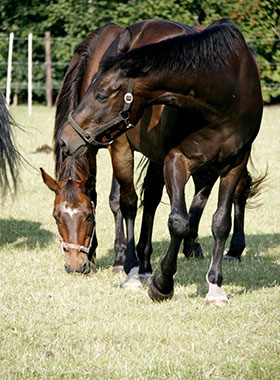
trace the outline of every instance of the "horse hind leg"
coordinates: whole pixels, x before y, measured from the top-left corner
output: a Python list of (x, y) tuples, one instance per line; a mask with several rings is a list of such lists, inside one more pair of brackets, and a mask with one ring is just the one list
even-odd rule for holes
[(252, 179), (250, 175), (246, 168), (243, 174), (239, 181), (235, 191), (233, 200), (234, 206), (234, 228), (229, 250), (223, 259), (230, 260), (241, 260), (242, 253), (246, 246), (244, 230), (244, 226), (245, 210), (247, 199), (249, 195), (252, 183)]
[(116, 178), (113, 175), (112, 181), (111, 190), (109, 198), (109, 202), (110, 208), (114, 216), (115, 224), (115, 239), (114, 244), (115, 256), (115, 260), (113, 266), (113, 273), (118, 273), (124, 271), (124, 264), (126, 256), (127, 243), (124, 232), (123, 221), (123, 217), (120, 208), (120, 186)]
[(213, 216), (212, 225), (212, 231), (214, 239), (214, 244), (212, 260), (206, 278), (209, 288), (208, 293), (205, 300), (207, 305), (215, 305), (220, 306), (225, 305), (228, 301), (226, 294), (222, 291), (221, 287), (223, 279), (222, 270), (223, 255), (225, 244), (230, 232), (231, 226), (231, 211), (235, 190), (248, 160), (249, 153), (247, 153), (241, 164), (231, 170), (225, 177), (221, 178), (220, 183), (218, 201), (218, 208)]
[(193, 178), (195, 186), (195, 194), (193, 198), (189, 213), (190, 217), (190, 232), (189, 236), (184, 239), (184, 243), (183, 252), (188, 259), (194, 256), (194, 257), (203, 259), (204, 258), (201, 246), (199, 242), (197, 241), (199, 224), (202, 214), (207, 202), (212, 189), (218, 177), (217, 172), (209, 169), (202, 169), (193, 175)]
[(140, 236), (136, 249), (140, 266), (139, 273), (140, 280), (146, 284), (152, 273), (152, 268), (150, 260), (153, 251), (152, 244), (152, 233), (155, 213), (162, 196), (163, 186), (164, 186), (163, 171), (162, 165), (158, 165), (150, 161), (145, 179), (143, 188), (144, 192), (143, 203), (143, 212)]

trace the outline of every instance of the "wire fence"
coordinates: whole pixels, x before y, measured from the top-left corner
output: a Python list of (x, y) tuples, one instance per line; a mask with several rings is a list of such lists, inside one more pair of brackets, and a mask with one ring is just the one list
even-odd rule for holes
[[(64, 75), (70, 63), (74, 48), (83, 39), (75, 38), (69, 38), (51, 37), (52, 61), (52, 88), (56, 94), (61, 86)], [(269, 92), (273, 90), (279, 90), (280, 97), (280, 82), (272, 80), (266, 81), (267, 76), (267, 72), (276, 72), (280, 74), (280, 62), (272, 61), (264, 61), (263, 48), (267, 45), (277, 44), (280, 50), (280, 39), (266, 38), (255, 39), (257, 40), (248, 39), (247, 42), (258, 63), (261, 77), (262, 89)], [(27, 72), (28, 63), (27, 58), (28, 52), (28, 48), (27, 44), (28, 38), (18, 37), (14, 37), (14, 43), (13, 56), (12, 67), (13, 65), (11, 88), (14, 94), (28, 89), (28, 81)], [(47, 89), (46, 82), (46, 72), (45, 47), (46, 37), (39, 38), (37, 37), (32, 39), (33, 43), (32, 52), (33, 50), (32, 75), (32, 93), (43, 95)], [(9, 37), (0, 37), (0, 90), (5, 89), (7, 84), (7, 59), (8, 53)]]

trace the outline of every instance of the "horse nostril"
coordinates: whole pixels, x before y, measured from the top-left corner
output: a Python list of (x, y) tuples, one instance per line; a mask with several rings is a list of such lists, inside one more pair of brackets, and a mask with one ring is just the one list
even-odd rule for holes
[(71, 273), (72, 271), (68, 264), (64, 264), (64, 267), (67, 273)]
[(67, 150), (65, 141), (62, 139), (60, 139), (59, 142), (60, 147), (62, 148), (65, 153)]
[(90, 269), (88, 262), (87, 261), (79, 268), (81, 269), (77, 270), (77, 272), (82, 273), (88, 273)]

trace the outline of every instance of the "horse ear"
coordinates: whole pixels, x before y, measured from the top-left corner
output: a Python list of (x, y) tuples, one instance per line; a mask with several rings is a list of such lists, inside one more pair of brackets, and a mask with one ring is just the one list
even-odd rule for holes
[(57, 192), (59, 189), (58, 182), (55, 180), (45, 172), (43, 168), (40, 167), (40, 171), (41, 171), (42, 178), (44, 182), (48, 187), (51, 190), (55, 192)]
[(131, 45), (132, 41), (132, 35), (130, 30), (128, 27), (119, 35), (119, 39), (117, 47), (117, 53), (124, 53), (128, 51)]

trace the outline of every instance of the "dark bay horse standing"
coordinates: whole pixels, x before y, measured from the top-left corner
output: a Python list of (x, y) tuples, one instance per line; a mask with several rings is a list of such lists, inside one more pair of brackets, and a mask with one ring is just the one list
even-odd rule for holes
[[(171, 212), (167, 221), (171, 238), (169, 249), (161, 264), (161, 274), (156, 275), (150, 283), (149, 294), (153, 300), (163, 300), (172, 297), (174, 289), (173, 277), (176, 271), (178, 250), (182, 240), (188, 238), (190, 230), (190, 221), (185, 202), (184, 187), (190, 176), (204, 168), (216, 171), (220, 177), (220, 183), (217, 209), (213, 216), (212, 225), (214, 240), (213, 256), (207, 276), (209, 288), (206, 298), (206, 304), (223, 304), (229, 302), (221, 288), (222, 282), (222, 260), (225, 243), (231, 229), (231, 211), (234, 194), (239, 181), (245, 170), (250, 154), (252, 144), (259, 130), (263, 109), (259, 76), (256, 64), (239, 30), (228, 21), (222, 20), (214, 23), (201, 32), (173, 38), (132, 50), (119, 56), (105, 59), (98, 74), (81, 102), (64, 126), (60, 137), (61, 143), (68, 154), (81, 153), (86, 149), (86, 141), (94, 145), (104, 138), (109, 138), (135, 123), (142, 117), (145, 108), (157, 104), (166, 104), (184, 110), (185, 116), (179, 115), (178, 123), (169, 124), (160, 131), (160, 140), (153, 140), (146, 129), (141, 137), (140, 146), (149, 146), (152, 151), (158, 151), (164, 162), (164, 179), (171, 204)], [(81, 136), (73, 132), (72, 124)]]
[(12, 183), (15, 191), (16, 190), (18, 171), (18, 167), (20, 160), (20, 155), (16, 149), (13, 137), (12, 126), (17, 126), (9, 111), (8, 110), (6, 102), (2, 94), (0, 92), (0, 186), (2, 189), (3, 196), (5, 194), (6, 190), (10, 188), (9, 174), (11, 177)]
[[(105, 50), (107, 55), (120, 53), (136, 47), (179, 35), (194, 33), (195, 29), (191, 27), (168, 21), (160, 20), (147, 20), (133, 25), (124, 31), (116, 25), (108, 24), (94, 31), (76, 48), (68, 70), (63, 82), (57, 102), (56, 122), (54, 135), (56, 158), (56, 181), (41, 169), (43, 179), (49, 188), (55, 192), (55, 204), (53, 213), (56, 220), (63, 249), (66, 255), (65, 270), (87, 273), (94, 264), (95, 250), (97, 246), (97, 240), (93, 227), (92, 209), (96, 204), (95, 180), (96, 176), (96, 159), (97, 149), (91, 148), (81, 160), (66, 160), (57, 141), (57, 136), (70, 111), (79, 104), (97, 70), (98, 65)], [(144, 212), (140, 237), (137, 247), (137, 253), (140, 264), (140, 277), (146, 277), (152, 274), (150, 259), (152, 252), (152, 245), (151, 241), (154, 213), (160, 200), (164, 183), (163, 176), (163, 166), (160, 162), (159, 158), (154, 156), (155, 162), (151, 161), (145, 181)], [(190, 209), (192, 230), (191, 239), (184, 239), (184, 247), (183, 251), (188, 258), (194, 250), (196, 256), (202, 257), (201, 245), (196, 241), (199, 219), (213, 185), (218, 177), (217, 173), (208, 170), (193, 176), (196, 188), (196, 195)], [(131, 182), (130, 187), (133, 187), (133, 175), (131, 163), (133, 159), (133, 150), (124, 135), (111, 145), (111, 153), (114, 170), (122, 182)], [(238, 212), (235, 222), (235, 228), (228, 257), (240, 256), (245, 245), (243, 226), (244, 210), (247, 194), (244, 198), (244, 192), (250, 184), (248, 181), (249, 175), (245, 173), (235, 199), (235, 208)], [(112, 189), (110, 197), (110, 205), (115, 217), (116, 229), (115, 249), (116, 257), (113, 267), (114, 271), (120, 270), (124, 263), (126, 246), (119, 204), (119, 183), (113, 178)], [(150, 111), (146, 111), (141, 121), (133, 131), (130, 141), (136, 149), (140, 132), (145, 124), (149, 124), (148, 129), (160, 130), (162, 112), (166, 123), (168, 113), (174, 119), (174, 111), (171, 107), (155, 106)], [(140, 280), (125, 282), (125, 286), (140, 286)], [(125, 171), (120, 169), (119, 161), (125, 160), (126, 164)], [(136, 265), (136, 260), (129, 262), (130, 254), (128, 254), (128, 267)], [(79, 228), (83, 220), (88, 229)], [(93, 231), (91, 240), (87, 231)], [(111, 41), (115, 41), (107, 48)]]

